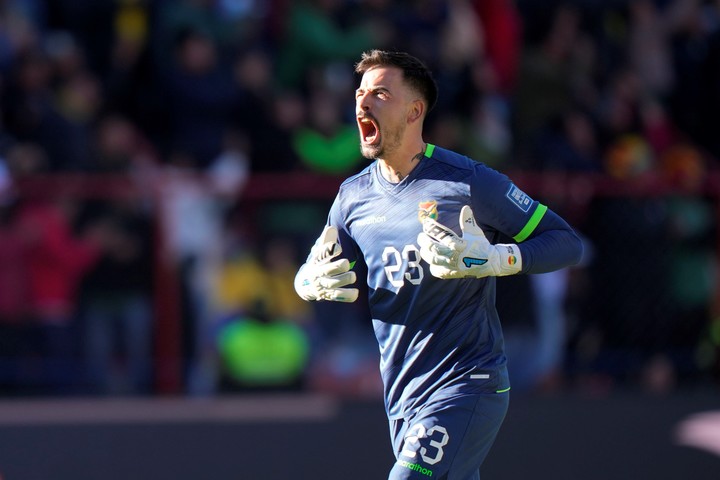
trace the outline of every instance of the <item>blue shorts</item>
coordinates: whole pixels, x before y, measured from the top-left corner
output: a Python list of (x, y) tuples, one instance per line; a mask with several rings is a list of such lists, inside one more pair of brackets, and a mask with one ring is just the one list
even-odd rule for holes
[(509, 401), (509, 392), (499, 393), (477, 394), (461, 396), (428, 405), (411, 417), (390, 421), (391, 436), (396, 460), (387, 480), (425, 479), (442, 480), (479, 480), (479, 470), (495, 439), (507, 412)]

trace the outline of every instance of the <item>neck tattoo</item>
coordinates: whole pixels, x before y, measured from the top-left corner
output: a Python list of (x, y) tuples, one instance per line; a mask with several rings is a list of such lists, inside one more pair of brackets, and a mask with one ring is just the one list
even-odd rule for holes
[[(423, 148), (420, 152), (413, 156), (410, 162), (411, 162), (412, 165), (415, 161), (420, 161), (424, 155), (426, 146), (423, 146)], [(406, 176), (399, 172), (398, 173), (398, 177), (400, 181)]]
[[(423, 149), (415, 155), (414, 155), (410, 161), (411, 165), (412, 164), (416, 161), (420, 161), (424, 155), (426, 147), (427, 146), (423, 146)], [(395, 178), (396, 176), (398, 182), (402, 181), (406, 176), (406, 175), (401, 172), (397, 171), (395, 173)]]
[(426, 150), (427, 146), (426, 144), (423, 144), (422, 150), (418, 153), (411, 159), (411, 163), (417, 160), (418, 161), (420, 161), (424, 155)]

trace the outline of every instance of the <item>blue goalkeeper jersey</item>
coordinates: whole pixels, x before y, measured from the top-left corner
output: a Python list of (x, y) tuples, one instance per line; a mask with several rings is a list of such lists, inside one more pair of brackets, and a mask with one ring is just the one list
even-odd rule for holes
[(410, 415), (422, 406), (435, 402), (440, 404), (457, 395), (506, 391), (510, 389), (501, 326), (495, 306), (495, 277), (439, 280), (430, 274), (428, 265), (421, 260), (417, 238), (422, 229), (421, 218), (427, 214), (460, 234), (459, 218), (461, 207), (470, 205), (477, 221), (491, 243), (497, 243), (500, 234), (519, 244), (523, 260), (523, 273), (537, 273), (552, 270), (578, 262), (581, 251), (581, 242), (564, 220), (525, 194), (506, 176), (480, 163), (445, 149), (428, 145), (425, 155), (409, 176), (396, 184), (388, 182), (381, 174), (377, 161), (343, 183), (331, 208), (328, 223), (338, 228), (344, 257), (366, 266), (370, 313), (381, 356), (380, 365), (388, 417), (394, 419)]

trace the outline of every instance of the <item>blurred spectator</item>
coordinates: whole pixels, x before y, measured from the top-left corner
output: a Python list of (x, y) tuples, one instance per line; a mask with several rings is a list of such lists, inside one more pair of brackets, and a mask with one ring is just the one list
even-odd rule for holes
[(298, 298), (288, 280), (293, 280), (298, 267), (297, 248), (291, 240), (281, 237), (272, 237), (257, 241), (255, 235), (243, 230), (248, 228), (247, 221), (237, 220), (231, 216), (227, 226), (229, 232), (235, 232), (225, 236), (227, 240), (223, 262), (214, 281), (214, 309), (219, 317), (226, 319), (235, 315), (249, 312), (259, 303), (263, 304), (263, 310), (273, 318), (282, 318), (300, 324), (307, 324), (311, 319), (309, 306)]
[(250, 171), (249, 149), (247, 136), (240, 131), (230, 128), (224, 133), (222, 148), (220, 152), (207, 169), (208, 177), (221, 204), (226, 208), (235, 203), (237, 195), (243, 190), (247, 182)]
[[(355, 61), (363, 50), (379, 46), (382, 41), (370, 25), (358, 23), (358, 17), (353, 18), (350, 24), (340, 24), (339, 14), (344, 2), (338, 0), (299, 0), (291, 3), (283, 30), (278, 53), (278, 77), (282, 87), (294, 89), (306, 87), (306, 83), (312, 75), (316, 75), (332, 64)], [(352, 78), (352, 71), (348, 70), (348, 78)]]
[(246, 179), (242, 140), (231, 134), (224, 137), (223, 151), (206, 169), (208, 176), (198, 176), (196, 159), (187, 152), (179, 150), (172, 155), (163, 174), (163, 183), (161, 187), (161, 207), (164, 220), (162, 233), (168, 247), (165, 258), (178, 273), (178, 280), (181, 288), (183, 352), (187, 387), (191, 393), (204, 394), (213, 389), (212, 366), (209, 366), (208, 334), (215, 318), (211, 302), (213, 295), (213, 282), (221, 265), (223, 249), (223, 218), (233, 203), (225, 201), (227, 195), (238, 196)]
[[(473, 67), (482, 62), (485, 51), (482, 35), (482, 27), (474, 10), (465, 0), (457, 0), (448, 3), (446, 20), (436, 34), (439, 42), (439, 56), (437, 60), (441, 67), (436, 75), (436, 80), (444, 93), (443, 98), (438, 100), (437, 108), (442, 111), (466, 107), (467, 101), (475, 95), (484, 93), (482, 87), (478, 85), (472, 85), (472, 79), (469, 73)], [(481, 87), (477, 92), (474, 87)], [(487, 63), (492, 69), (492, 64)]]
[(153, 11), (148, 1), (121, 1), (114, 13), (111, 48), (108, 53), (107, 68), (99, 73), (106, 93), (107, 110), (118, 112), (131, 119), (146, 135), (156, 138), (157, 131), (165, 125), (162, 109), (163, 99), (156, 73), (163, 70), (159, 65), (153, 65), (152, 47), (153, 43), (151, 23)]
[(26, 54), (15, 63), (9, 77), (9, 82), (4, 92), (4, 113), (8, 131), (21, 141), (38, 143), (48, 154), (48, 169), (53, 170), (63, 170), (77, 167), (79, 161), (84, 158), (87, 147), (69, 122), (64, 119), (55, 103), (55, 96), (51, 87), (52, 73), (51, 63), (45, 54), (39, 51), (33, 51)]
[(8, 193), (4, 192), (0, 194), (4, 198), (0, 202), (0, 324), (18, 324), (27, 320), (29, 313), (28, 307), (29, 303), (29, 279), (27, 265), (26, 242), (16, 220), (18, 207), (16, 200), (7, 198)]
[(661, 103), (654, 98), (645, 94), (645, 87), (636, 71), (628, 68), (623, 68), (615, 71), (603, 92), (598, 111), (598, 131), (604, 145), (611, 145), (617, 142), (621, 143), (620, 137), (631, 135), (640, 135), (647, 142), (652, 154), (658, 154), (667, 146), (674, 141), (675, 129), (667, 116)]
[(470, 109), (468, 116), (470, 121), (469, 130), (464, 136), (466, 145), (464, 149), (475, 155), (494, 168), (499, 168), (503, 164), (508, 162), (512, 152), (513, 133), (511, 129), (511, 110), (509, 98), (502, 93), (495, 72), (487, 62), (479, 62), (473, 66), (472, 75), (474, 79), (473, 87), (478, 89), (482, 94), (479, 98), (472, 96), (466, 102)]
[(104, 72), (107, 67), (112, 40), (113, 28), (113, 16), (119, 2), (112, 0), (57, 0), (47, 3), (48, 17), (48, 28), (52, 29), (72, 31), (75, 37), (82, 46), (89, 68), (95, 72)]
[(240, 92), (240, 99), (236, 110), (233, 114), (233, 124), (246, 133), (249, 144), (248, 148), (252, 172), (277, 171), (285, 172), (297, 169), (299, 165), (299, 160), (292, 146), (292, 136), (295, 130), (301, 127), (305, 120), (305, 101), (299, 94), (289, 91), (278, 91), (277, 82), (273, 77), (273, 58), (269, 52), (262, 48), (251, 48), (240, 53), (235, 61), (233, 71), (235, 81)]
[[(506, 342), (509, 370), (513, 383), (513, 389), (520, 391), (549, 391), (561, 387), (564, 380), (564, 367), (569, 325), (567, 310), (568, 284), (571, 272), (568, 268), (561, 271), (527, 276), (523, 278), (502, 279), (503, 294), (498, 290), (498, 310), (507, 319), (503, 324)], [(524, 302), (518, 302), (516, 298), (523, 298)]]
[(225, 241), (223, 259), (222, 263), (213, 282), (213, 293), (214, 309), (220, 318), (226, 318), (249, 311), (255, 303), (261, 301), (270, 306), (274, 303), (268, 303), (269, 297), (273, 294), (268, 290), (265, 278), (266, 273), (260, 256), (259, 247), (254, 239), (254, 235), (247, 232), (248, 226), (247, 222), (240, 221), (238, 226), (232, 221), (226, 226), (228, 230), (224, 236)]
[[(442, 73), (438, 66), (442, 63), (443, 48), (440, 39), (449, 18), (449, 6), (446, 0), (418, 0), (395, 4), (389, 13), (392, 20), (392, 27), (396, 33), (390, 37), (393, 42), (388, 44), (390, 48), (405, 51), (418, 56), (435, 72)], [(383, 48), (385, 42), (377, 41), (373, 48)]]
[(305, 125), (307, 114), (307, 108), (305, 100), (299, 93), (291, 91), (283, 91), (274, 96), (268, 108), (271, 120), (270, 128), (259, 131), (253, 129), (257, 134), (253, 136), (254, 153), (252, 164), (253, 172), (284, 172), (300, 170), (301, 164), (298, 155), (292, 144), (292, 138), (295, 131)]
[(428, 122), (428, 126), (427, 141), (434, 143), (441, 143), (444, 147), (451, 148), (457, 148), (464, 143), (465, 130), (469, 128), (463, 116), (452, 112), (442, 112), (438, 111), (432, 122)]
[(107, 237), (102, 256), (84, 278), (82, 293), (81, 313), (83, 329), (82, 342), (84, 349), (85, 371), (91, 392), (103, 394), (150, 394), (152, 383), (152, 353), (153, 323), (151, 303), (152, 285), (152, 256), (151, 252), (152, 238), (150, 224), (137, 203), (119, 200), (105, 205), (96, 205), (92, 221), (104, 225)]
[(99, 117), (95, 124), (91, 153), (92, 157), (84, 167), (86, 171), (94, 173), (126, 173), (136, 177), (136, 180), (141, 181), (140, 175), (149, 175), (160, 167), (160, 159), (152, 144), (142, 135), (134, 124), (124, 116), (114, 113), (108, 113)]
[[(143, 198), (120, 199), (86, 202), (84, 214), (86, 223), (102, 225), (106, 233), (105, 248), (102, 255), (84, 279), (80, 309), (83, 329), (81, 337), (86, 385), (90, 392), (101, 394), (141, 394), (150, 392), (152, 384), (152, 345), (154, 324), (152, 314), (152, 257), (153, 235), (146, 204)], [(152, 146), (128, 119), (116, 113), (108, 113), (99, 117), (95, 125), (92, 157), (85, 169), (92, 173), (128, 174), (142, 188), (148, 188), (147, 182), (157, 174), (159, 160)]]
[(473, 0), (469, 2), (475, 11), (481, 24), (482, 34), (482, 42), (487, 60), (493, 71), (496, 79), (498, 91), (504, 95), (511, 95), (514, 90), (517, 81), (519, 57), (522, 46), (522, 20), (513, 1), (508, 0)]
[(11, 70), (15, 62), (27, 52), (39, 48), (41, 41), (41, 31), (44, 26), (45, 14), (45, 4), (40, 0), (7, 0), (0, 5), (0, 71), (4, 74)]
[(568, 294), (568, 284), (571, 278), (569, 268), (553, 272), (531, 276), (530, 280), (536, 305), (537, 329), (537, 341), (535, 361), (529, 368), (533, 382), (532, 386), (536, 388), (552, 388), (565, 373), (562, 372), (564, 365), (568, 325), (566, 306)]
[(280, 237), (275, 239), (269, 240), (265, 250), (265, 268), (267, 268), (269, 289), (273, 294), (273, 305), (271, 310), (275, 316), (287, 319), (312, 329), (308, 323), (312, 322), (307, 302), (298, 302), (298, 296), (292, 294), (291, 284), (287, 280), (294, 280), (294, 273), (298, 267), (297, 250), (296, 244), (289, 239)]
[(93, 122), (103, 106), (103, 94), (99, 80), (95, 74), (88, 70), (81, 70), (71, 74), (66, 80), (57, 87), (56, 94), (56, 104), (62, 120), (67, 125), (65, 141), (72, 142), (78, 150), (74, 159), (68, 159), (66, 165), (71, 166), (72, 170), (80, 169), (88, 159), (87, 152), (90, 148), (93, 130)]
[(569, 4), (555, 9), (550, 26), (542, 35), (537, 45), (531, 44), (523, 50), (518, 73), (518, 83), (513, 95), (514, 128), (517, 135), (519, 161), (521, 166), (532, 168), (537, 167), (526, 160), (524, 149), (526, 145), (531, 144), (539, 131), (548, 124), (551, 119), (557, 118), (574, 104), (575, 87), (580, 81), (575, 76), (586, 74), (578, 66), (574, 51), (580, 43), (581, 33), (579, 29), (580, 15), (577, 9)]
[(671, 51), (669, 47), (668, 23), (654, 0), (636, 0), (629, 3), (628, 7), (630, 12), (629, 26), (630, 30), (627, 42), (629, 49), (628, 57), (634, 71), (638, 73), (640, 80), (647, 90), (647, 94), (651, 95), (657, 98), (665, 98), (672, 87), (675, 79), (675, 75), (672, 66)]
[(652, 99), (648, 99), (640, 106), (640, 117), (642, 125), (642, 133), (647, 140), (655, 155), (661, 155), (671, 146), (680, 140), (681, 135), (676, 126), (669, 116), (665, 106), (660, 102)]
[(671, 48), (674, 70), (677, 74), (675, 85), (669, 96), (670, 112), (682, 131), (686, 132), (694, 142), (698, 142), (712, 153), (716, 159), (720, 156), (720, 140), (713, 125), (720, 105), (720, 41), (720, 6), (715, 2), (703, 2), (692, 0), (675, 0), (667, 6), (668, 23), (670, 24)]
[(46, 33), (43, 44), (43, 50), (47, 55), (53, 76), (52, 83), (56, 85), (68, 82), (73, 76), (89, 70), (85, 53), (82, 46), (70, 31), (55, 31)]
[(27, 264), (26, 243), (16, 218), (18, 204), (13, 192), (9, 172), (4, 162), (0, 162), (0, 394), (16, 392), (21, 383), (23, 362), (27, 349), (30, 293), (29, 289), (30, 285)]
[(698, 355), (702, 337), (708, 333), (710, 327), (712, 298), (717, 290), (717, 227), (712, 202), (704, 196), (702, 191), (707, 173), (706, 161), (697, 149), (687, 144), (678, 144), (669, 148), (660, 159), (661, 173), (678, 192), (667, 197), (669, 250), (668, 254), (672, 268), (667, 274), (668, 278), (671, 313), (668, 326), (657, 326), (665, 331), (662, 352), (677, 379), (693, 379), (710, 366), (697, 363), (702, 357)]
[(73, 227), (78, 206), (75, 201), (66, 198), (51, 202), (39, 199), (23, 201), (19, 208), (17, 220), (26, 244), (27, 264), (29, 280), (29, 302), (30, 314), (36, 327), (33, 344), (37, 347), (36, 356), (42, 362), (38, 380), (43, 387), (58, 393), (77, 388), (81, 377), (81, 369), (78, 340), (77, 303), (79, 299), (81, 281), (98, 259), (107, 234), (102, 225), (92, 225), (79, 235), (75, 234)]
[[(205, 37), (218, 48), (219, 56), (224, 56), (236, 45), (248, 39), (248, 31), (253, 25), (251, 21), (254, 11), (259, 11), (261, 5), (260, 1), (237, 2), (238, 5), (244, 4), (244, 9), (234, 11), (228, 2), (213, 0), (188, 0), (170, 1), (166, 0), (158, 3), (157, 14), (156, 60), (162, 63), (167, 60), (166, 53), (172, 49), (178, 37), (189, 31), (195, 32)], [(249, 21), (243, 22), (246, 17)]]
[(592, 117), (580, 109), (569, 109), (547, 123), (545, 127), (539, 130), (530, 154), (534, 164), (538, 170), (576, 172), (598, 172), (602, 170), (600, 146), (596, 128)]
[(354, 172), (363, 160), (359, 150), (359, 141), (356, 124), (343, 121), (340, 100), (325, 91), (314, 91), (308, 104), (309, 118), (307, 125), (296, 130), (293, 136), (293, 144), (297, 155), (306, 169), (317, 173), (336, 175), (345, 174)]
[(234, 107), (238, 100), (238, 93), (230, 75), (229, 66), (221, 61), (216, 45), (211, 37), (198, 30), (182, 30), (177, 35), (174, 47), (174, 62), (170, 69), (166, 71), (163, 80), (170, 111), (170, 144), (172, 148), (186, 151), (193, 157), (192, 168), (204, 170), (221, 151), (224, 134), (232, 118)]
[(656, 167), (654, 155), (647, 142), (640, 136), (631, 134), (627, 134), (620, 137), (606, 149), (603, 160), (605, 171), (613, 177), (618, 179), (625, 180), (636, 178), (651, 171)]
[(8, 131), (22, 141), (33, 142), (43, 147), (48, 155), (49, 169), (54, 171), (78, 169), (87, 162), (92, 123), (104, 100), (102, 88), (95, 73), (87, 68), (78, 46), (70, 35), (54, 35), (47, 48), (26, 51), (9, 72), (9, 81), (4, 90), (4, 117)]
[[(258, 241), (242, 229), (248, 223), (240, 219), (238, 224), (231, 218), (228, 225), (231, 241), (226, 246), (225, 258), (214, 283), (214, 309), (217, 316), (213, 330), (218, 333), (218, 352), (223, 374), (221, 389), (284, 387), (300, 386), (310, 357), (311, 339), (315, 334), (309, 307), (297, 297), (291, 285), (298, 265), (296, 248), (292, 242), (280, 238)], [(257, 345), (252, 345), (252, 340), (263, 341)], [(269, 360), (267, 355), (276, 356), (275, 360)]]
[[(663, 197), (642, 197), (605, 196), (593, 198), (583, 228), (593, 245), (593, 258), (589, 266), (590, 282), (586, 308), (582, 309), (584, 335), (592, 336), (599, 335), (595, 340), (602, 348), (590, 362), (594, 371), (619, 384), (638, 382), (646, 365), (664, 348), (664, 341), (671, 312), (667, 272), (672, 269), (672, 262), (667, 254), (669, 250), (667, 202)], [(608, 149), (603, 160), (605, 169), (610, 175), (624, 182), (637, 181), (657, 171), (654, 157), (646, 142), (637, 136), (628, 136), (620, 139)], [(587, 337), (580, 347), (591, 345)]]
[(265, 303), (259, 299), (254, 306), (245, 314), (233, 319), (222, 327), (218, 336), (218, 347), (221, 369), (221, 391), (296, 390), (304, 386), (309, 354), (309, 344), (306, 334), (296, 324), (281, 317), (274, 317), (265, 307)]

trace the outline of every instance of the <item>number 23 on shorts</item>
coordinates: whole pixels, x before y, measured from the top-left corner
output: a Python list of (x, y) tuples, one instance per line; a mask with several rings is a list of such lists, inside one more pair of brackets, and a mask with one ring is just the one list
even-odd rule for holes
[(443, 447), (451, 440), (445, 428), (439, 425), (433, 425), (428, 429), (423, 425), (419, 423), (412, 426), (405, 435), (403, 449), (399, 454), (403, 456), (416, 461), (421, 460), (429, 465), (434, 465), (441, 461), (444, 455)]

